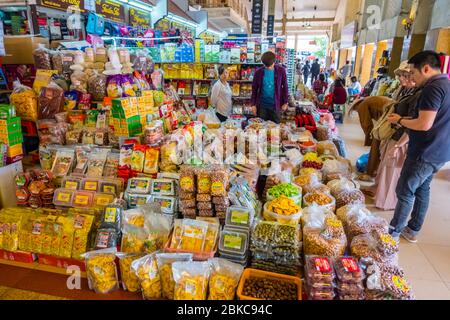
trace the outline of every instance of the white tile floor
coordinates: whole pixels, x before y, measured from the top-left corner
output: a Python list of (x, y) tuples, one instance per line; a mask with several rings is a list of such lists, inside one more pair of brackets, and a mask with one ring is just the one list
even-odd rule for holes
[[(407, 277), (415, 292), (417, 300), (450, 300), (450, 195), (450, 162), (437, 174), (432, 184), (430, 205), (425, 224), (416, 244), (409, 243), (402, 239), (401, 242), (399, 259)], [(360, 155), (368, 153), (369, 148), (363, 146), (364, 135), (357, 118), (353, 117), (346, 117), (344, 125), (339, 126), (340, 133), (347, 145), (348, 157), (353, 164)], [(393, 214), (392, 210), (384, 212), (373, 207), (369, 202), (369, 208), (389, 221)]]

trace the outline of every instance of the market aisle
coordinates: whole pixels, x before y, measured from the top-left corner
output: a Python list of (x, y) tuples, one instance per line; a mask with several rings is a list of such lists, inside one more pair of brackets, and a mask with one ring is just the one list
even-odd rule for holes
[[(417, 244), (411, 244), (402, 239), (400, 247), (400, 264), (404, 268), (407, 278), (413, 287), (417, 299), (429, 300), (440, 299), (450, 300), (450, 234), (447, 230), (450, 230), (450, 163), (435, 176), (431, 191), (432, 193), (429, 212), (424, 227)], [(363, 146), (363, 133), (356, 114), (352, 118), (346, 117), (345, 124), (339, 126), (340, 133), (347, 145), (348, 157), (353, 164), (359, 156), (368, 152), (369, 148)], [(381, 211), (372, 205), (373, 201), (369, 200), (368, 208), (390, 221), (393, 211)]]

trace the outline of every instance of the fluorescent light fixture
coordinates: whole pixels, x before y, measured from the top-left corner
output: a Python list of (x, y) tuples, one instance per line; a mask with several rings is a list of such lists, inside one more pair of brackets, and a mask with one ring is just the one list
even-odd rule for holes
[(135, 1), (131, 0), (127, 3), (131, 6), (133, 6), (142, 10), (150, 12), (154, 9), (149, 5), (146, 5), (142, 3)]
[(120, 2), (127, 4), (129, 1), (130, 0), (117, 0)]
[(197, 24), (195, 24), (186, 20), (186, 19), (176, 16), (172, 14), (168, 14), (167, 17), (170, 20), (184, 24), (190, 27), (195, 28), (197, 27)]

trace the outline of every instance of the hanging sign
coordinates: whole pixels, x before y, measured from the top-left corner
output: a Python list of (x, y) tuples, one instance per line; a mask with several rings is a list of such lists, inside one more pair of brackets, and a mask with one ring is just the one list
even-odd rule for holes
[(84, 12), (85, 5), (84, 0), (37, 0), (37, 5), (38, 5), (54, 9), (66, 11), (69, 7), (74, 6), (80, 8), (80, 12)]
[(96, 12), (97, 14), (101, 14), (104, 18), (115, 22), (124, 22), (125, 20), (125, 11), (123, 6), (119, 3), (113, 1), (107, 0), (96, 0)]
[(150, 27), (151, 17), (150, 13), (145, 11), (130, 7), (129, 10), (129, 19), (130, 25), (135, 26), (139, 26)]
[[(268, 16), (267, 21), (267, 35), (268, 37), (272, 37), (274, 34), (275, 13), (275, 0), (269, 0)], [(272, 42), (273, 38), (269, 38), (269, 41)]]
[(263, 12), (263, 0), (253, 0), (252, 15), (252, 34), (261, 34), (262, 32)]

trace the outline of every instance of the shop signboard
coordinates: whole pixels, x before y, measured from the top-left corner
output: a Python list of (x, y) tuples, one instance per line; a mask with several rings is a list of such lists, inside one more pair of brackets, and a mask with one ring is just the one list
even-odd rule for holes
[[(267, 36), (269, 37), (273, 37), (274, 33), (275, 13), (275, 0), (269, 0), (269, 6), (267, 22)], [(269, 41), (272, 42), (272, 38), (269, 38)]]
[(140, 26), (149, 27), (150, 25), (151, 20), (151, 16), (149, 12), (148, 12), (131, 7), (129, 9), (129, 19), (130, 25), (135, 26)]
[(262, 34), (263, 11), (263, 0), (253, 0), (252, 13), (252, 34)]
[(96, 0), (96, 13), (101, 15), (106, 19), (116, 22), (125, 22), (125, 12), (124, 7), (120, 3), (108, 0)]
[(59, 10), (65, 11), (70, 7), (74, 6), (80, 8), (81, 12), (84, 12), (85, 5), (84, 0), (37, 0), (36, 4), (41, 6)]

